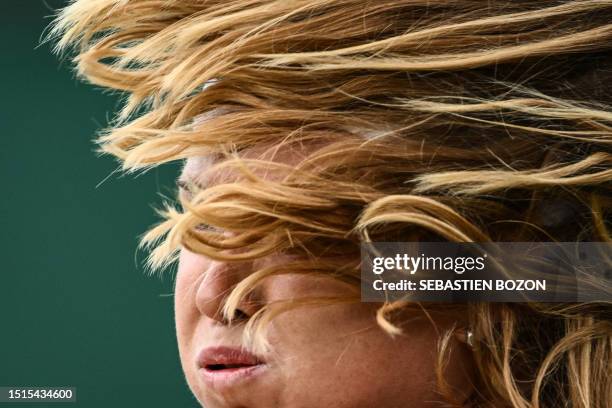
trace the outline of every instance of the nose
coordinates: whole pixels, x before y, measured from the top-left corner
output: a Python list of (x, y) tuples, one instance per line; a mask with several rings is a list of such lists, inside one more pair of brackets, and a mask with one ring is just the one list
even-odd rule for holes
[[(246, 262), (237, 264), (211, 260), (203, 273), (204, 275), (198, 286), (195, 298), (196, 307), (202, 315), (206, 316), (211, 319), (224, 324), (228, 323), (222, 312), (223, 307), (227, 298), (237, 283), (247, 275), (249, 266)], [(253, 293), (246, 299), (241, 300), (235, 313), (235, 320), (246, 320), (257, 311), (256, 302), (253, 301)]]

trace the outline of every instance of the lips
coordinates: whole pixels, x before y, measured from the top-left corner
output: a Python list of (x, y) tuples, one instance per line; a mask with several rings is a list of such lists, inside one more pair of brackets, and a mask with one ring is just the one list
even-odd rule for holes
[(211, 347), (203, 349), (199, 354), (197, 358), (197, 364), (201, 377), (208, 386), (216, 389), (233, 387), (263, 373), (264, 369), (267, 367), (264, 361), (253, 354), (243, 349), (239, 348), (223, 347)]

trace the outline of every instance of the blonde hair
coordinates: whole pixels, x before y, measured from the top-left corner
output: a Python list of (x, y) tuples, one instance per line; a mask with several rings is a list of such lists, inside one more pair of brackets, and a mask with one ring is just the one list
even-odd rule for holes
[[(112, 127), (99, 138), (101, 150), (122, 159), (125, 170), (134, 171), (175, 160), (203, 156), (217, 158), (211, 173), (224, 169), (234, 171), (235, 180), (193, 191), (193, 197), (183, 198), (183, 211), (169, 207), (162, 213), (167, 219), (144, 236), (147, 243), (160, 242), (151, 256), (152, 267), (161, 267), (172, 261), (181, 246), (229, 262), (284, 252), (300, 255), (289, 269), (296, 273), (321, 274), (359, 285), (358, 262), (359, 242), (366, 240), (403, 240), (433, 238), (459, 242), (508, 241), (611, 241), (610, 224), (612, 165), (612, 53), (612, 2), (604, 0), (561, 1), (389, 0), (366, 2), (359, 0), (77, 0), (61, 11), (50, 35), (58, 37), (58, 51), (74, 47), (79, 75), (93, 83), (123, 92), (127, 100)], [(576, 408), (612, 407), (612, 315), (609, 303), (538, 304), (476, 304), (463, 305), (475, 337), (474, 356), (481, 383), (472, 406), (535, 408), (570, 406)], [(265, 146), (273, 152), (281, 147), (317, 146), (294, 166), (246, 154), (253, 146)], [(286, 271), (273, 267), (255, 272), (236, 286), (223, 309), (230, 319), (240, 299), (266, 277)], [(297, 304), (344, 301), (340, 299), (303, 299), (260, 314), (249, 323), (252, 327)], [(391, 321), (393, 311), (410, 304), (386, 304), (380, 309), (378, 323), (392, 334), (400, 330)], [(354, 254), (355, 264), (334, 260), (340, 255)], [(449, 343), (446, 335), (440, 344), (441, 365)], [(281, 175), (273, 180), (261, 176), (261, 169)], [(234, 232), (230, 237), (202, 224)], [(438, 370), (441, 390), (445, 390), (442, 370)]]

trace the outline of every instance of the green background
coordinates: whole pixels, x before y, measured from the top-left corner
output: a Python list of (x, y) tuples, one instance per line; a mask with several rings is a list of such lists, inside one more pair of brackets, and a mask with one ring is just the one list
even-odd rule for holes
[(174, 335), (172, 300), (173, 273), (167, 271), (162, 278), (146, 276), (142, 264), (147, 254), (137, 251), (138, 236), (157, 220), (151, 206), (162, 202), (161, 195), (173, 196), (177, 166), (171, 166), (136, 177), (113, 175), (100, 185), (118, 166), (111, 157), (98, 158), (92, 141), (96, 132), (107, 124), (118, 104), (118, 97), (77, 81), (68, 63), (51, 54), (48, 43), (37, 47), (54, 9), (65, 3), (59, 0), (23, 0), (2, 3), (0, 14), (1, 46), (0, 151), (2, 194), (0, 207), (2, 260), (0, 267), (0, 386), (73, 386), (77, 388), (77, 404), (21, 403), (16, 406), (149, 407), (197, 407), (187, 388), (180, 368)]

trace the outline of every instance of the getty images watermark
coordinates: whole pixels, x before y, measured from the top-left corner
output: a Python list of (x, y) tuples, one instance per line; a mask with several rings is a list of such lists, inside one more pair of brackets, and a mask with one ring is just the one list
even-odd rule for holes
[(474, 301), (526, 302), (530, 301), (559, 302), (612, 301), (612, 244), (600, 242), (566, 242), (560, 243), (542, 242), (453, 243), (445, 242), (376, 242), (362, 244), (361, 253), (362, 301), (375, 301), (403, 300), (443, 302)]

